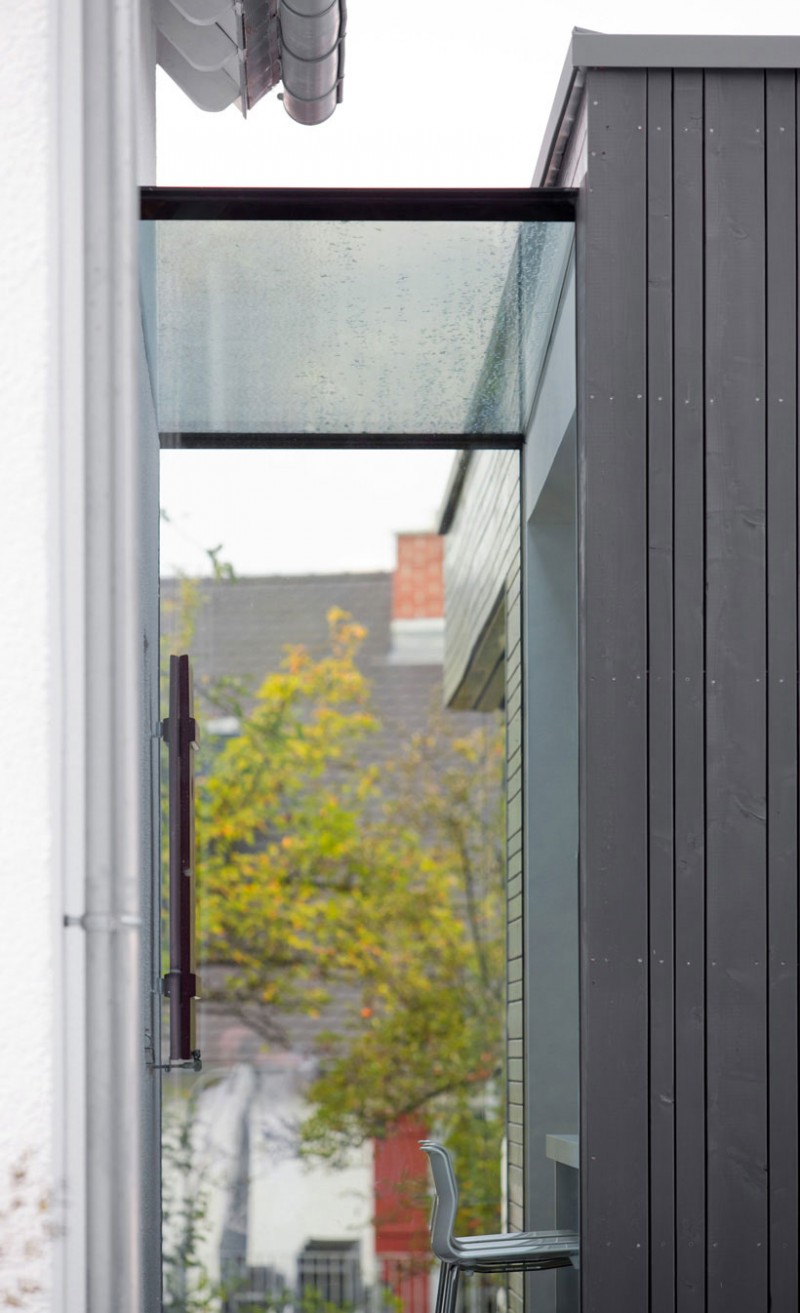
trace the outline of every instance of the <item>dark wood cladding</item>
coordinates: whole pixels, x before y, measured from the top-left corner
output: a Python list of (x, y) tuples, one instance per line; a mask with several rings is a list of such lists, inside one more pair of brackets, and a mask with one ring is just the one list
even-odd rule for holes
[(770, 1290), (775, 1311), (798, 1308), (797, 1238), (799, 1233), (797, 1158), (798, 1099), (797, 858), (798, 814), (797, 765), (798, 737), (797, 637), (798, 597), (797, 333), (785, 327), (797, 323), (798, 132), (795, 74), (774, 72), (766, 80), (767, 222), (767, 409), (766, 413), (767, 541), (767, 685), (768, 729), (767, 858), (769, 1153), (769, 1256)]
[(673, 416), (672, 183), (672, 134), (664, 129), (672, 115), (672, 78), (667, 70), (652, 72), (648, 87), (647, 149), (648, 153), (647, 193), (648, 304), (647, 309), (647, 420), (649, 437), (647, 451), (647, 538), (649, 657), (648, 739), (650, 747), (648, 786), (650, 895), (649, 900), (649, 1106), (652, 1164), (649, 1189), (652, 1313), (673, 1313), (675, 1284), (675, 1184), (672, 1160), (674, 1137), (674, 824), (673, 666), (674, 628), (672, 589), (673, 567)]
[(795, 1313), (798, 1307), (798, 861), (798, 330), (798, 114), (796, 74), (783, 70), (588, 70), (586, 83), (588, 171), (578, 211), (581, 666), (582, 1178), (582, 1305), (584, 1313), (633, 1309), (664, 1313)]
[(705, 75), (705, 248), (706, 797), (707, 1313), (767, 1309), (767, 1200), (766, 815), (767, 749), (766, 719), (765, 366), (766, 362), (764, 76), (750, 72)]
[(584, 436), (580, 446), (582, 685), (581, 692), (582, 1012), (582, 1179), (583, 1246), (581, 1276), (585, 1310), (644, 1309), (648, 1299), (648, 1064), (647, 967), (648, 911), (647, 684), (647, 439), (646, 412), (647, 323), (646, 156), (647, 76), (631, 71), (591, 80), (589, 102), (584, 284), (586, 350), (580, 394)]
[[(673, 285), (671, 291), (674, 318), (673, 431), (674, 502), (673, 507), (674, 707), (673, 748), (675, 948), (673, 954), (675, 1031), (667, 1036), (675, 1051), (675, 1262), (677, 1307), (688, 1313), (705, 1313), (705, 778), (704, 618), (705, 596), (704, 356), (703, 351), (704, 299), (703, 74), (676, 71), (673, 81)], [(651, 1016), (651, 1028), (667, 1024), (663, 1017)]]

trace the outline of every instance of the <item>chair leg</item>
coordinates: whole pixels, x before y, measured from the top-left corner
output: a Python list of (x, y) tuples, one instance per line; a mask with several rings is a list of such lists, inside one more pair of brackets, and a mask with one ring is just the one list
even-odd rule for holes
[(456, 1313), (456, 1309), (460, 1272), (458, 1265), (441, 1261), (435, 1308), (435, 1313)]
[(440, 1260), (435, 1309), (435, 1313), (444, 1313), (446, 1301), (446, 1290), (449, 1277), (449, 1273), (450, 1265)]
[(447, 1313), (456, 1313), (459, 1286), (462, 1268), (454, 1265), (451, 1272), (451, 1278), (449, 1296), (449, 1303)]

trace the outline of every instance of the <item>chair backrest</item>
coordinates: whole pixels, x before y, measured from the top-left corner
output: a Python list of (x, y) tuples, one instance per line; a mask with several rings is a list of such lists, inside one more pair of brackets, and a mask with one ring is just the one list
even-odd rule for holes
[(431, 1222), (431, 1246), (435, 1255), (441, 1259), (449, 1257), (454, 1232), (458, 1201), (458, 1189), (451, 1158), (448, 1151), (440, 1143), (426, 1140), (420, 1143), (420, 1147), (429, 1157), (436, 1197)]

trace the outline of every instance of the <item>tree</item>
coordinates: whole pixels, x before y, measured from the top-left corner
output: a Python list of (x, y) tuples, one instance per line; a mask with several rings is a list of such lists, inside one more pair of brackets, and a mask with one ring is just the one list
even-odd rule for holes
[(319, 1073), (309, 1092), (314, 1109), (302, 1132), (306, 1151), (334, 1158), (354, 1143), (386, 1134), (403, 1115), (420, 1114), (441, 1130), (459, 1155), (464, 1199), (472, 1207), (461, 1223), (476, 1229), (497, 1229), (504, 950), (501, 814), (502, 740), (494, 720), (466, 735), (453, 733), (441, 712), (379, 772), (365, 751), (378, 726), (356, 656), (365, 632), (347, 615), (336, 610), (330, 614), (330, 651), (318, 660), (300, 647), (289, 649), (281, 669), (265, 678), (249, 711), (229, 685), (208, 690), (216, 705), (240, 715), (241, 732), (205, 762), (198, 790), (198, 893), (205, 996), (225, 1005), (271, 1044), (288, 1042), (287, 1018), (299, 1012), (323, 1018), (332, 997), (350, 996), (352, 1017), (344, 1033), (321, 1034)]
[(305, 1127), (305, 1145), (328, 1155), (363, 1137), (380, 1136), (403, 1114), (422, 1112), (447, 1140), (457, 1157), (462, 1191), (461, 1226), (468, 1230), (498, 1230), (500, 1143), (504, 1126), (502, 1055), (505, 955), (501, 790), (503, 747), (501, 729), (495, 719), (465, 735), (452, 732), (446, 712), (432, 713), (427, 730), (412, 737), (386, 775), (381, 822), (394, 846), (395, 864), (385, 887), (377, 889), (370, 910), (384, 926), (382, 951), (361, 983), (361, 1025), (331, 1057), (308, 1092), (316, 1107)]

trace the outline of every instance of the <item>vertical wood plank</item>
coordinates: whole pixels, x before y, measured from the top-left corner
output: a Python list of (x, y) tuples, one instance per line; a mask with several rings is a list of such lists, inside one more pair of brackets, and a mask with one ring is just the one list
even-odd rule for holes
[(767, 618), (768, 692), (768, 768), (769, 1102), (770, 1307), (774, 1313), (795, 1313), (800, 1303), (798, 1288), (798, 1191), (797, 822), (797, 623), (798, 619), (797, 572), (797, 120), (795, 74), (791, 71), (766, 74), (767, 246)]
[(648, 73), (647, 169), (648, 417), (648, 620), (649, 882), (650, 1186), (650, 1313), (675, 1313), (674, 1019), (673, 686), (673, 419), (672, 148), (672, 71), (654, 69)]
[(765, 228), (764, 73), (728, 71), (705, 74), (706, 287), (707, 849), (707, 1137), (708, 1313), (748, 1313), (768, 1307), (768, 1241), (766, 983), (766, 806), (765, 337)]
[(676, 1273), (677, 1305), (682, 1313), (705, 1313), (705, 796), (704, 621), (705, 593), (703, 341), (703, 73), (675, 70), (673, 92), (674, 214), (674, 629), (675, 1035)]
[(613, 1309), (648, 1308), (648, 1151), (647, 664), (646, 231), (646, 148), (647, 74), (640, 71), (588, 72), (588, 191), (577, 237), (585, 242), (579, 425), (580, 525), (581, 705), (582, 1134), (581, 1139), (582, 1313), (606, 1313)]

